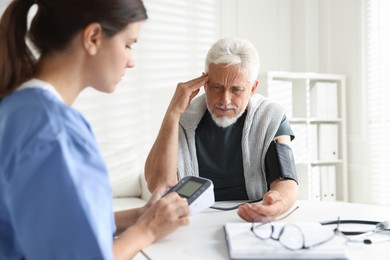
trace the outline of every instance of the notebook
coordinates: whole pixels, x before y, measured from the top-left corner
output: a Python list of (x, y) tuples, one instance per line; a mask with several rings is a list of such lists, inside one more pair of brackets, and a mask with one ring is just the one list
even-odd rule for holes
[[(294, 251), (287, 249), (277, 241), (271, 239), (261, 240), (254, 235), (250, 229), (253, 223), (225, 223), (224, 228), (226, 241), (230, 258), (235, 260), (244, 259), (347, 259), (344, 247), (344, 242), (341, 237), (335, 236), (329, 241), (316, 247), (309, 249), (296, 250)], [(323, 226), (319, 223), (301, 223), (297, 224), (294, 224), (299, 226), (305, 235), (306, 241), (306, 245), (318, 241), (324, 240), (324, 238), (330, 237), (329, 232), (333, 232), (330, 226)], [(275, 233), (285, 224), (280, 222), (275, 222)]]

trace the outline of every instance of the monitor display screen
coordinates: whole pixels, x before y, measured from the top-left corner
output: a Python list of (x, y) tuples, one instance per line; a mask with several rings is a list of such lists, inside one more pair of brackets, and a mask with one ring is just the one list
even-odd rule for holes
[(187, 182), (177, 190), (177, 193), (180, 195), (187, 197), (187, 198), (194, 194), (202, 185), (203, 184), (195, 181), (188, 180), (190, 181)]

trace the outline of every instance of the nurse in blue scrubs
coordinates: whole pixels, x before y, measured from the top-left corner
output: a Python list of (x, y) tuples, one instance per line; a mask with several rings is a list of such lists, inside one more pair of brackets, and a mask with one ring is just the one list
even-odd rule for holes
[[(112, 196), (106, 167), (89, 124), (82, 115), (71, 107), (79, 93), (89, 85), (101, 92), (112, 92), (126, 69), (134, 66), (130, 48), (137, 40), (142, 22), (148, 18), (142, 0), (13, 0), (5, 11), (0, 22), (0, 239), (0, 259), (130, 259), (140, 250), (189, 222), (187, 202), (174, 192), (160, 199), (164, 186), (155, 192), (149, 202), (143, 207), (113, 214)], [(27, 14), (33, 5), (37, 5), (37, 12), (31, 22), (31, 27), (27, 27)], [(27, 37), (39, 55), (34, 55), (26, 42)]]

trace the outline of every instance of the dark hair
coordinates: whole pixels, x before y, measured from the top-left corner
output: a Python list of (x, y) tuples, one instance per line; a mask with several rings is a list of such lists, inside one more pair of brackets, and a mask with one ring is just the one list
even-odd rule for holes
[[(89, 24), (96, 22), (101, 24), (104, 33), (107, 37), (111, 37), (122, 30), (130, 23), (146, 20), (147, 16), (146, 10), (141, 0), (23, 0), (13, 0), (5, 11), (0, 21), (0, 98), (5, 96), (11, 92), (20, 84), (34, 76), (37, 65), (37, 60), (28, 46), (26, 42), (26, 36), (31, 41), (39, 54), (44, 55), (48, 53), (64, 49), (77, 33), (81, 31)], [(37, 12), (31, 22), (30, 30), (28, 32), (28, 25), (27, 16), (30, 9), (34, 4), (38, 5)]]

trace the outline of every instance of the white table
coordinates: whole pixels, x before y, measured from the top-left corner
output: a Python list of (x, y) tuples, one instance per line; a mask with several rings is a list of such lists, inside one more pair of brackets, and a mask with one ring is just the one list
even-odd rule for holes
[[(146, 256), (152, 259), (168, 259), (172, 260), (179, 259), (210, 259), (214, 260), (223, 259), (229, 259), (223, 226), (227, 222), (244, 222), (236, 215), (236, 210), (228, 211), (220, 211), (210, 209), (191, 217), (189, 226), (183, 227), (161, 240), (143, 250)], [(306, 222), (334, 220), (340, 219), (369, 220), (379, 221), (390, 220), (390, 208), (378, 206), (340, 202), (331, 202), (297, 201), (296, 205), (300, 207), (282, 222)], [(349, 244), (346, 248), (346, 253), (350, 260), (385, 259), (390, 259), (390, 242), (367, 245), (361, 244)], [(359, 226), (354, 229), (361, 230), (363, 226)], [(362, 229), (368, 229), (367, 226)]]

